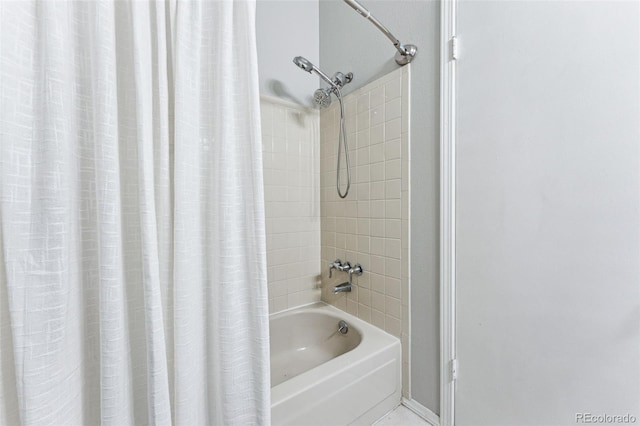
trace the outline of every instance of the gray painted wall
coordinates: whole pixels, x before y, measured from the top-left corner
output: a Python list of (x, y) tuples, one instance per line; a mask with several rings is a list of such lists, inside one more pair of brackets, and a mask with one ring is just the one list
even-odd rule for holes
[(457, 62), (456, 185), (456, 336), (459, 367), (455, 405), (456, 425), (566, 425), (583, 423), (577, 413), (640, 416), (640, 174), (640, 49), (640, 4), (636, 2), (567, 2), (527, 1), (505, 2), (460, 1), (456, 25), (462, 54)]
[(314, 63), (319, 64), (319, 17), (318, 0), (277, 1), (273, 0), (257, 0), (256, 19), (256, 24), (260, 90), (261, 94), (275, 96), (306, 105), (311, 105), (313, 92), (319, 87), (319, 80), (313, 76), (300, 70), (292, 62), (293, 56), (304, 56)]
[[(411, 386), (412, 398), (439, 414), (439, 170), (439, 2), (433, 1), (362, 0), (364, 5), (403, 42), (418, 45), (419, 53), (411, 65), (411, 228), (411, 317), (412, 331)], [(342, 1), (334, 0), (320, 0), (320, 60), (323, 70), (330, 75), (337, 70), (354, 72), (354, 82), (345, 88), (347, 93), (397, 68), (393, 58), (395, 50), (389, 41), (372, 25)]]

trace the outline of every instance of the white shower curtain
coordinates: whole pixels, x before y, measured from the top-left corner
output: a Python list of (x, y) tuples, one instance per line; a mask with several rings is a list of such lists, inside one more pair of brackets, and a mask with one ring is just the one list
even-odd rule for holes
[(40, 1), (0, 3), (0, 425), (163, 424), (196, 425), (268, 424), (270, 419), (266, 267), (254, 1), (129, 1)]

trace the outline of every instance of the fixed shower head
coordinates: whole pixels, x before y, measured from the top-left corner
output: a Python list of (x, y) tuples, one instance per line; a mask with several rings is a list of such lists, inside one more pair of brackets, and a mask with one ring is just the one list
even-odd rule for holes
[(314, 72), (332, 87), (336, 87), (336, 83), (328, 76), (308, 60), (305, 57), (298, 56), (293, 59), (293, 63), (303, 70), (310, 73)]
[(314, 93), (314, 102), (321, 108), (327, 108), (331, 103), (331, 89), (325, 89), (319, 88)]

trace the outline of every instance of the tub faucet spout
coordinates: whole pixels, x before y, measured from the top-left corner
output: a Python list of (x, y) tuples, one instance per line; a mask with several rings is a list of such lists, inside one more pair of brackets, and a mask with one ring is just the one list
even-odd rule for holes
[(350, 282), (346, 282), (334, 287), (333, 292), (335, 294), (342, 292), (351, 292), (352, 290), (352, 286)]

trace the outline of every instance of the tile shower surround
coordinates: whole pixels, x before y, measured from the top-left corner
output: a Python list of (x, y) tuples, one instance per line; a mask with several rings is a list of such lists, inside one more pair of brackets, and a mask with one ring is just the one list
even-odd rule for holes
[[(335, 188), (339, 117), (339, 106), (337, 101), (320, 113), (320, 181), (322, 280), (322, 300), (381, 328), (401, 339), (403, 356), (403, 395), (408, 397), (409, 381), (409, 238), (409, 121), (409, 65), (368, 84), (345, 97), (345, 108), (352, 180), (350, 193), (344, 200), (339, 198)], [(332, 291), (334, 286), (348, 280), (348, 274), (337, 272), (331, 280), (326, 265), (338, 258), (344, 261), (361, 264), (365, 271), (361, 277), (355, 277), (353, 292), (334, 295)], [(344, 182), (346, 172), (340, 172)]]
[[(351, 161), (352, 184), (349, 195), (343, 200), (338, 197), (335, 187), (339, 116), (339, 104), (335, 99), (330, 107), (319, 113), (276, 98), (262, 97), (261, 104), (264, 172), (269, 303), (270, 313), (322, 300), (350, 313), (401, 338), (403, 358), (403, 395), (408, 397), (409, 381), (409, 219), (408, 215), (409, 189), (409, 66), (405, 66), (345, 96), (346, 127)], [(351, 293), (331, 294), (334, 286), (348, 280), (348, 274), (336, 272), (333, 279), (328, 279), (328, 263), (336, 259), (361, 264), (366, 272), (360, 277), (354, 276), (354, 287)]]
[(320, 300), (320, 256), (319, 137), (319, 115), (317, 110), (303, 108), (291, 103), (270, 97), (262, 97), (261, 102), (266, 228), (269, 312), (276, 312)]

